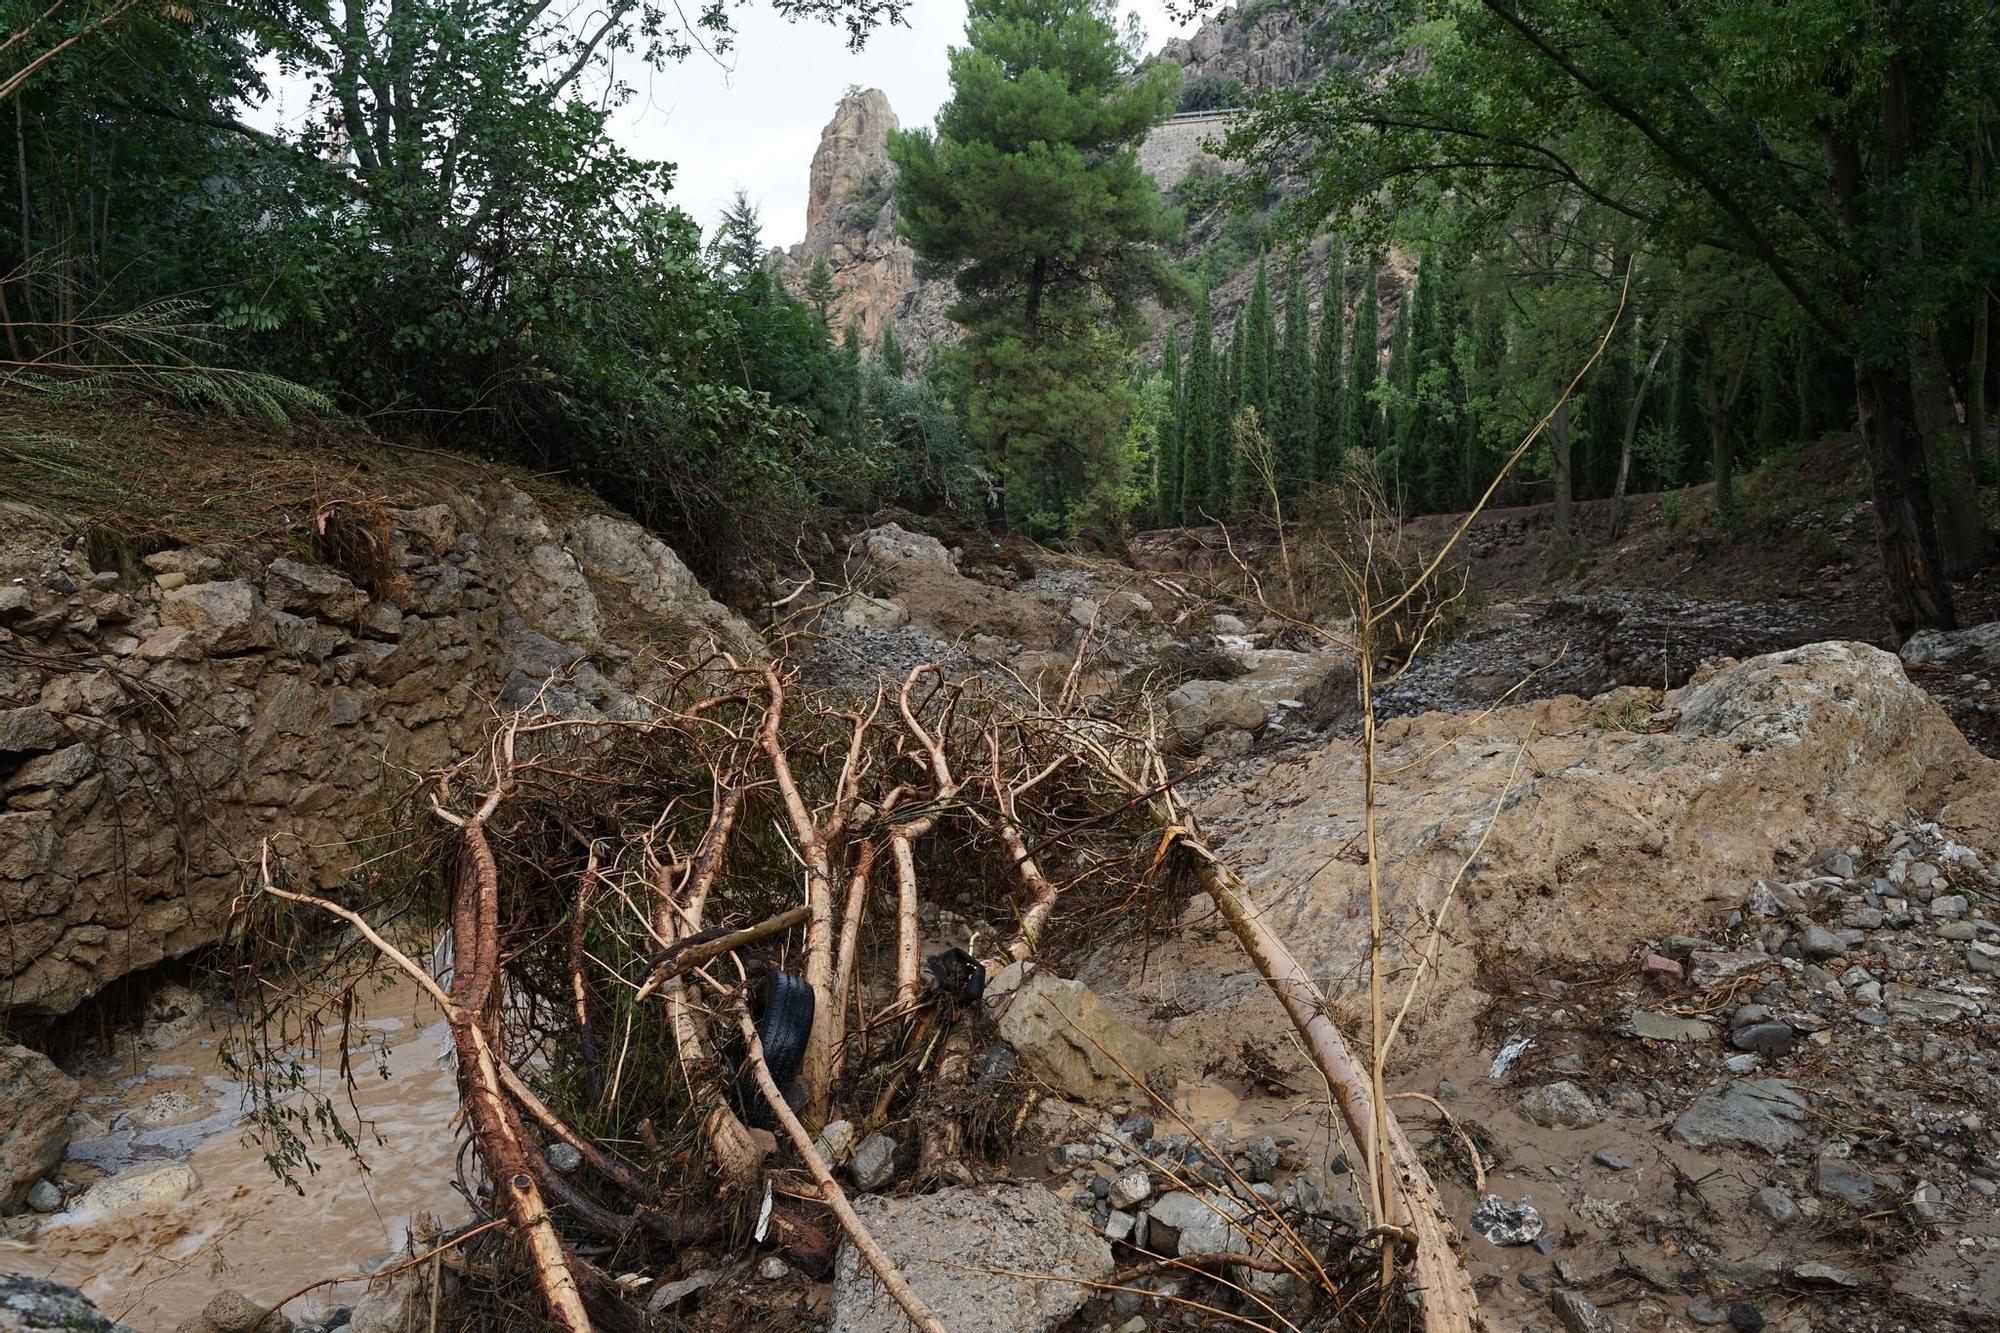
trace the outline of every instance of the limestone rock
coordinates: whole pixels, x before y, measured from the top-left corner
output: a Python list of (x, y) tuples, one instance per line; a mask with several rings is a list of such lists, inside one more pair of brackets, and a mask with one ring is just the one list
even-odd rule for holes
[[(1113, 1268), (1111, 1246), (1091, 1228), (1088, 1219), (1037, 1184), (958, 1188), (902, 1199), (869, 1196), (854, 1200), (855, 1209), (870, 1232), (946, 1328), (956, 1333), (1045, 1333), (1077, 1310), (1090, 1292), (1080, 1282), (1103, 1279)], [(850, 1245), (843, 1243), (836, 1264), (830, 1321), (832, 1333), (907, 1333), (908, 1320)], [(989, 1270), (1051, 1277), (1011, 1277)]]
[(829, 610), (840, 628), (848, 630), (868, 629), (887, 630), (900, 628), (910, 622), (909, 611), (897, 601), (857, 592), (841, 597)]
[(1185, 682), (1168, 694), (1166, 703), (1170, 721), (1184, 741), (1195, 742), (1227, 727), (1252, 732), (1262, 729), (1268, 720), (1267, 708), (1256, 693), (1247, 687), (1226, 682), (1197, 680)]
[(290, 1333), (292, 1321), (282, 1313), (273, 1313), (232, 1289), (220, 1292), (203, 1307), (200, 1317), (202, 1322), (217, 1333)]
[(889, 568), (912, 563), (947, 571), (955, 571), (956, 566), (949, 552), (937, 538), (922, 533), (912, 532), (893, 522), (863, 532), (859, 538), (869, 563), (879, 568)]
[(236, 579), (187, 585), (166, 591), (161, 598), (160, 615), (163, 626), (187, 629), (206, 654), (225, 654), (271, 647), (277, 640), (269, 609), (248, 580)]
[(279, 611), (303, 611), (319, 619), (339, 623), (355, 622), (367, 604), (367, 595), (350, 580), (333, 569), (279, 557), (267, 567), (264, 584), (264, 597), (271, 607)]
[(1007, 998), (997, 1020), (998, 1034), (1015, 1049), (1027, 1069), (1068, 1097), (1087, 1102), (1143, 1099), (1146, 1093), (1132, 1085), (1120, 1065), (1142, 1080), (1169, 1070), (1169, 1058), (1156, 1042), (1127, 1025), (1102, 999), (1081, 983), (1036, 968)]
[(1976, 670), (2000, 670), (2000, 621), (1992, 621), (1955, 631), (1921, 630), (1911, 636), (1899, 649), (1900, 660), (1911, 665), (1946, 667), (1959, 671)]
[(1230, 1252), (1243, 1253), (1250, 1251), (1250, 1237), (1238, 1223), (1248, 1216), (1248, 1209), (1236, 1200), (1218, 1195), (1198, 1194), (1177, 1190), (1164, 1195), (1147, 1209), (1149, 1248), (1162, 1254), (1187, 1256)]
[(1592, 1124), (1602, 1119), (1603, 1113), (1580, 1087), (1570, 1081), (1559, 1081), (1535, 1089), (1522, 1099), (1522, 1112), (1529, 1119), (1545, 1128), (1578, 1128)]
[(132, 1333), (126, 1327), (103, 1315), (90, 1300), (74, 1289), (48, 1280), (23, 1274), (0, 1273), (0, 1333)]
[(132, 1212), (165, 1210), (194, 1194), (200, 1187), (200, 1179), (191, 1167), (175, 1162), (137, 1168), (92, 1184), (70, 1209), (52, 1219), (50, 1225), (85, 1225), (102, 1218)]
[(32, 1186), (59, 1165), (70, 1136), (66, 1119), (80, 1095), (78, 1085), (42, 1055), (23, 1046), (0, 1047), (0, 1214), (18, 1211)]

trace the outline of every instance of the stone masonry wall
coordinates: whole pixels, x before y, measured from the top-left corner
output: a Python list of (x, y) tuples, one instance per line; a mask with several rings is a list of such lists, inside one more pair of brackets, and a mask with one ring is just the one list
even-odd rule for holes
[(55, 515), (0, 501), (0, 1013), (61, 1014), (116, 978), (216, 941), (267, 837), (303, 880), (331, 889), (355, 874), (363, 840), (382, 833), (419, 776), (481, 746), (497, 709), (529, 703), (574, 715), (634, 716), (657, 657), (714, 642), (754, 658), (761, 649), (754, 630), (713, 602), (672, 550), (623, 517), (559, 514), (508, 482), (494, 480), (478, 493), (417, 509), (347, 510), (341, 568), (273, 550), (209, 546), (163, 550), (116, 568), (93, 569), (84, 537)]

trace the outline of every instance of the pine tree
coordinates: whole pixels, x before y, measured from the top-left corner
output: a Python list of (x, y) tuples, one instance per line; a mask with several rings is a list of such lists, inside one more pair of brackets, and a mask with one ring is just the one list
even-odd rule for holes
[(1185, 409), (1178, 330), (1169, 325), (1163, 355), (1163, 371), (1167, 386), (1166, 418), (1160, 427), (1155, 504), (1155, 520), (1160, 527), (1179, 523), (1183, 482)]
[(1239, 317), (1243, 324), (1238, 337), (1243, 346), (1242, 377), (1242, 395), (1237, 407), (1256, 407), (1261, 420), (1268, 420), (1271, 410), (1273, 371), (1271, 354), (1274, 337), (1273, 315), (1268, 284), (1266, 259), (1261, 254), (1247, 309)]
[(1169, 61), (1140, 66), (1104, 0), (969, 0), (965, 42), (949, 52), (952, 96), (930, 127), (889, 135), (902, 229), (918, 255), (924, 277), (951, 277), (960, 296), (950, 316), (966, 330), (963, 359), (969, 375), (967, 434), (986, 454), (996, 475), (999, 514), (1047, 530), (1066, 523), (1085, 497), (1101, 497), (1126, 464), (1121, 432), (1101, 423), (1124, 418), (1132, 394), (1123, 365), (1141, 301), (1177, 298), (1180, 288), (1160, 247), (1180, 234), (1180, 222), (1137, 161), (1138, 145), (1176, 101), (1179, 74)]
[(1440, 264), (1432, 253), (1420, 259), (1416, 290), (1404, 307), (1411, 326), (1406, 340), (1400, 340), (1405, 350), (1408, 403), (1399, 434), (1399, 448), (1404, 456), (1410, 509), (1414, 513), (1434, 512), (1443, 504), (1446, 469), (1444, 455), (1450, 444), (1443, 436), (1444, 417), (1440, 409), (1446, 351), (1443, 345)]
[(1380, 376), (1378, 277), (1371, 265), (1365, 280), (1361, 301), (1357, 304), (1344, 395), (1345, 405), (1342, 439), (1343, 452), (1351, 453), (1374, 453), (1380, 445), (1380, 413), (1371, 393)]
[(1213, 445), (1215, 406), (1218, 393), (1210, 295), (1205, 286), (1199, 293), (1190, 341), (1182, 443), (1182, 480), (1178, 515), (1183, 523), (1198, 523), (1210, 504), (1209, 460)]
[(739, 188), (722, 213), (716, 233), (710, 244), (711, 263), (715, 272), (732, 290), (743, 291), (752, 281), (764, 275), (761, 222), (757, 208), (749, 200), (746, 192)]
[(1407, 450), (1414, 380), (1411, 354), (1412, 314), (1414, 306), (1414, 289), (1407, 289), (1396, 303), (1395, 329), (1392, 335), (1387, 380), (1391, 393), (1382, 428), (1383, 451), (1390, 470), (1390, 494), (1398, 512), (1409, 512), (1407, 489), (1410, 481), (1411, 463)]
[(1311, 452), (1314, 474), (1323, 480), (1339, 469), (1343, 428), (1343, 400), (1346, 318), (1344, 246), (1336, 239), (1331, 250), (1313, 367), (1313, 406)]
[(876, 354), (882, 370), (891, 378), (899, 380), (905, 377), (906, 370), (906, 359), (904, 351), (895, 336), (893, 326), (885, 322)]

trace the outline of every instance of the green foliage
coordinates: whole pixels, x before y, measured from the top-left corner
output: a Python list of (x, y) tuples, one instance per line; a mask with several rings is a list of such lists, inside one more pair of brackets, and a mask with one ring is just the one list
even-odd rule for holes
[(1241, 107), (1247, 104), (1248, 97), (1240, 81), (1212, 74), (1185, 81), (1180, 90), (1176, 110), (1181, 113), (1192, 113)]
[(1161, 378), (1165, 381), (1166, 410), (1159, 429), (1154, 491), (1154, 523), (1163, 527), (1180, 522), (1185, 485), (1187, 398), (1183, 382), (1178, 328), (1170, 326), (1166, 334)]
[(1381, 444), (1381, 414), (1375, 388), (1380, 375), (1378, 271), (1371, 264), (1365, 277), (1362, 295), (1355, 313), (1348, 366), (1342, 397), (1344, 407), (1341, 443), (1342, 455), (1372, 454)]
[(1204, 287), (1198, 295), (1191, 336), (1184, 410), (1182, 483), (1178, 509), (1181, 521), (1192, 524), (1218, 512), (1213, 480), (1218, 403), (1224, 396), (1215, 354), (1212, 306), (1209, 291)]
[(1314, 477), (1324, 479), (1334, 474), (1339, 467), (1345, 435), (1345, 404), (1346, 268), (1344, 243), (1336, 237), (1330, 254), (1319, 329), (1314, 353), (1312, 400), (1312, 461)]
[(1109, 0), (972, 0), (965, 44), (950, 52), (952, 95), (934, 127), (891, 135), (889, 151), (899, 169), (898, 200), (902, 224), (927, 276), (952, 278), (960, 297), (950, 316), (967, 329), (968, 427), (1000, 483), (1002, 512), (1039, 533), (1073, 529), (1083, 513), (1094, 524), (1122, 512), (1112, 499), (1127, 482), (1118, 428), (1130, 395), (1120, 373), (1143, 299), (1175, 299), (1180, 288), (1159, 250), (1181, 227), (1137, 162), (1136, 146), (1173, 103), (1178, 75), (1171, 65), (1155, 64), (1136, 74), (1136, 56), (1117, 29)]

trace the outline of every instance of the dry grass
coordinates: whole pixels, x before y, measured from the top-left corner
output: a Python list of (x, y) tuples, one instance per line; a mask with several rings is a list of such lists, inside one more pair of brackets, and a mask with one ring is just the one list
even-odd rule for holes
[(0, 391), (0, 495), (41, 508), (90, 532), (111, 534), (143, 553), (181, 544), (270, 545), (304, 554), (312, 551), (317, 511), (332, 503), (418, 507), (506, 478), (559, 510), (586, 511), (605, 507), (589, 494), (509, 467), (446, 452), (384, 443), (355, 423), (327, 420), (282, 426), (176, 410), (138, 397), (60, 409), (20, 391)]

